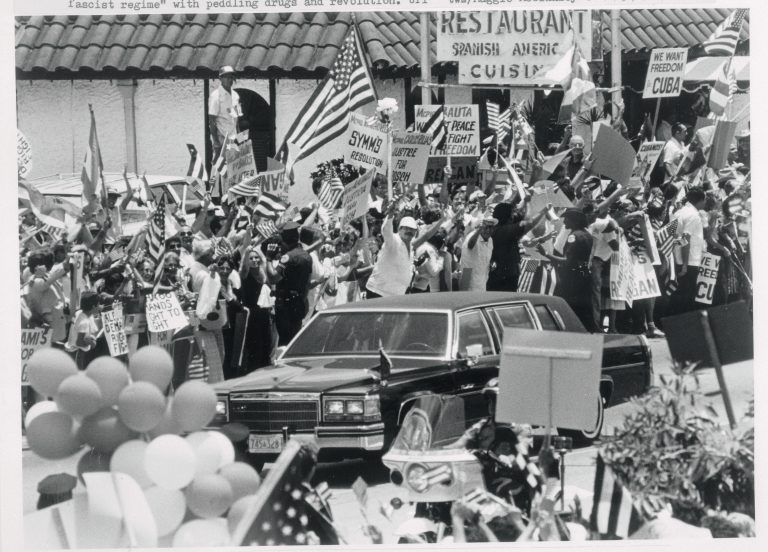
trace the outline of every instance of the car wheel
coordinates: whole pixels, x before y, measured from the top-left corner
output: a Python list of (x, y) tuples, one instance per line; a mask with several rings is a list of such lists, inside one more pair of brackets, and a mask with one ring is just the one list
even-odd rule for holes
[(589, 430), (560, 430), (559, 433), (572, 438), (574, 447), (582, 447), (591, 445), (593, 441), (600, 437), (604, 423), (605, 417), (605, 400), (601, 395), (598, 399), (598, 409), (596, 422), (594, 428)]

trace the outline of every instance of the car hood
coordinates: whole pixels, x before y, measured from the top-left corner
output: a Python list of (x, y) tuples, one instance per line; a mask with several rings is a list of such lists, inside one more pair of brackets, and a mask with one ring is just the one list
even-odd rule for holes
[[(258, 369), (243, 377), (219, 383), (214, 386), (217, 392), (277, 391), (300, 392), (325, 392), (359, 386), (370, 387), (376, 383), (367, 369), (376, 369), (379, 365), (378, 357), (318, 358), (286, 359), (274, 365)], [(431, 366), (445, 366), (445, 361), (433, 359), (404, 359), (392, 358), (393, 367), (389, 383), (410, 378), (414, 370), (420, 370)]]

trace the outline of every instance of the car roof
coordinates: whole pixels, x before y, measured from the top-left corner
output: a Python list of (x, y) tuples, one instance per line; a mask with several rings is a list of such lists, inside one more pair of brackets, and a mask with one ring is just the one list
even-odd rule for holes
[[(27, 180), (32, 184), (44, 195), (50, 195), (80, 197), (82, 193), (82, 182), (80, 173), (63, 173)], [(183, 184), (186, 180), (186, 176), (151, 175), (147, 173), (146, 178), (150, 187), (154, 187), (169, 184)], [(122, 192), (125, 188), (122, 172), (103, 172), (104, 181), (108, 186), (112, 185)], [(141, 178), (129, 172), (128, 178), (133, 188), (139, 187), (142, 183)]]
[(458, 291), (456, 292), (443, 292), (410, 294), (379, 298), (343, 304), (327, 310), (372, 310), (381, 309), (434, 310), (449, 310), (454, 311), (474, 307), (492, 304), (516, 301), (530, 301), (536, 304), (546, 304), (559, 302), (563, 299), (547, 295), (524, 293), (502, 292), (480, 292)]

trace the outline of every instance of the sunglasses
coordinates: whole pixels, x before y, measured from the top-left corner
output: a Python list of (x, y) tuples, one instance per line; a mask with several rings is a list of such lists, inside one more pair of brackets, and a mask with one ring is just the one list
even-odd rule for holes
[(193, 235), (193, 233), (191, 232), (182, 232), (178, 234), (181, 236), (179, 237), (192, 237)]

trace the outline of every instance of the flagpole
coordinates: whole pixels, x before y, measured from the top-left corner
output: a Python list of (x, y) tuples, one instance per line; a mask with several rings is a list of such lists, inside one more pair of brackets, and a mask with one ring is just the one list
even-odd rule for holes
[(388, 161), (387, 172), (387, 195), (390, 202), (393, 196), (393, 186), (392, 163), (392, 125), (391, 121), (387, 121), (387, 157)]

